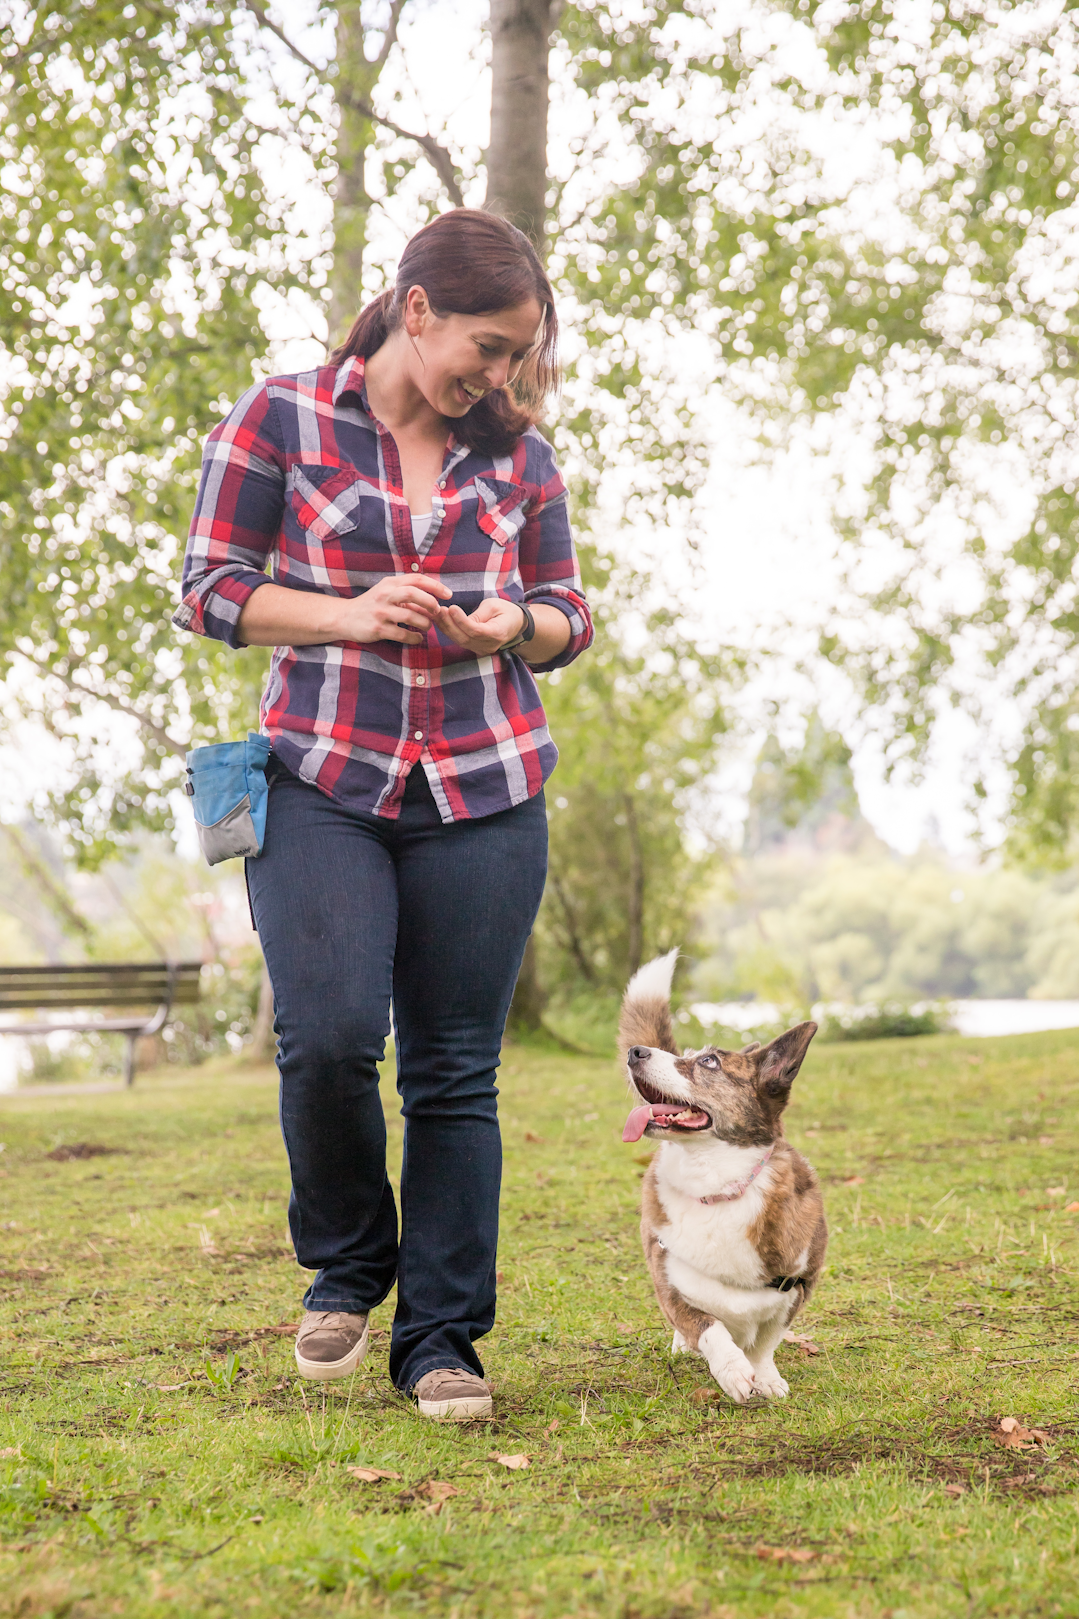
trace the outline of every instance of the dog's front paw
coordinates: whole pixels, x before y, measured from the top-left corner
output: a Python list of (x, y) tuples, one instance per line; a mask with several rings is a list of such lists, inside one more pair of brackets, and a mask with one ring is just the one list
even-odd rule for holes
[(732, 1357), (721, 1363), (710, 1363), (710, 1372), (725, 1394), (738, 1404), (745, 1404), (754, 1396), (762, 1391), (758, 1388), (753, 1367), (744, 1356)]
[(767, 1398), (785, 1398), (789, 1393), (789, 1384), (779, 1373), (774, 1366), (762, 1366), (757, 1368), (754, 1379), (756, 1392)]

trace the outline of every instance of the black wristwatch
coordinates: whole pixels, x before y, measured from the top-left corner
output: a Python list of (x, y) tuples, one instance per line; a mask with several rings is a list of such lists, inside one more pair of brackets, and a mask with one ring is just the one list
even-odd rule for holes
[(522, 644), (532, 640), (535, 634), (535, 619), (529, 608), (524, 603), (520, 602), (516, 604), (523, 614), (523, 624), (521, 629), (515, 637), (500, 648), (501, 652), (511, 652), (517, 649)]

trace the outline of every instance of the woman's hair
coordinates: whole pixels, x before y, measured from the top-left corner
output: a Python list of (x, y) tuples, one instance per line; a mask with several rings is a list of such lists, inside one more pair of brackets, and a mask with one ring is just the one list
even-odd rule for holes
[(331, 365), (353, 356), (370, 357), (402, 323), (408, 291), (415, 286), (422, 286), (436, 315), (456, 314), (473, 315), (490, 314), (537, 299), (545, 315), (539, 348), (527, 357), (513, 385), (491, 391), (462, 417), (453, 419), (455, 437), (470, 448), (497, 455), (506, 455), (519, 437), (539, 419), (546, 395), (554, 391), (558, 381), (557, 324), (552, 288), (534, 247), (521, 231), (497, 215), (463, 208), (442, 214), (414, 235), (401, 256), (395, 286), (365, 307), (356, 319), (344, 343), (330, 352)]

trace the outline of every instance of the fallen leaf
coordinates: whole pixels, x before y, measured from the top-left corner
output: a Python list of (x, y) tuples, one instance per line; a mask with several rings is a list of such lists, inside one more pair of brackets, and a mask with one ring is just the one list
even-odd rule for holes
[(691, 1401), (697, 1404), (702, 1404), (720, 1398), (720, 1390), (714, 1386), (700, 1386), (692, 1391), (690, 1397)]
[(1040, 1444), (1047, 1444), (1052, 1443), (1052, 1436), (1046, 1431), (1038, 1428), (1034, 1428), (1030, 1430), (1032, 1438)]
[(512, 1470), (520, 1470), (531, 1466), (531, 1460), (526, 1454), (513, 1454), (491, 1453), (490, 1459)]
[(812, 1550), (804, 1548), (784, 1547), (771, 1547), (760, 1543), (755, 1549), (756, 1556), (761, 1560), (804, 1564), (815, 1560), (818, 1554)]
[(402, 1476), (400, 1473), (355, 1465), (347, 1465), (346, 1472), (361, 1482), (373, 1483), (383, 1480), (401, 1480)]
[(21, 1448), (17, 1447), (6, 1447), (0, 1450), (0, 1458), (8, 1459), (9, 1458), (17, 1458), (21, 1456)]
[(795, 1344), (804, 1354), (811, 1356), (821, 1353), (821, 1349), (807, 1337), (788, 1331), (783, 1334), (783, 1340)]
[(172, 1392), (187, 1386), (191, 1380), (182, 1383), (170, 1384), (160, 1384), (154, 1385), (159, 1391), (166, 1392)]
[(1074, 1201), (1065, 1207), (1063, 1212), (1068, 1213), (1075, 1213), (1080, 1211), (1080, 1202)]
[(1064, 1196), (1066, 1192), (1065, 1186), (1045, 1187), (1045, 1195), (1055, 1197), (1060, 1196)]
[(996, 1442), (1006, 1448), (1015, 1449), (1033, 1449), (1036, 1442), (1036, 1435), (1045, 1432), (1041, 1430), (1031, 1430), (1012, 1417), (1002, 1417), (999, 1423), (999, 1431), (992, 1436)]
[(501, 1283), (505, 1281), (505, 1273), (501, 1271), (496, 1271), (496, 1282)]
[(615, 1327), (616, 1331), (625, 1334), (632, 1334), (636, 1329), (630, 1324), (616, 1322)]
[(966, 1492), (965, 1487), (959, 1484), (952, 1483), (945, 1486), (944, 1491), (945, 1494), (954, 1498), (963, 1496)]
[(543, 1144), (545, 1138), (531, 1131), (526, 1131), (524, 1135), (524, 1139), (527, 1143), (536, 1144)]
[(555, 1418), (547, 1425), (546, 1432), (551, 1433), (555, 1431), (560, 1426), (560, 1422), (558, 1418)]
[(1038, 1144), (1042, 1147), (1053, 1147), (1055, 1140), (1054, 1136), (1043, 1135), (1038, 1138)]
[(856, 1175), (843, 1180), (843, 1184), (846, 1186), (859, 1186), (865, 1183), (864, 1178), (860, 1176)]
[(444, 1481), (428, 1480), (416, 1486), (412, 1493), (416, 1496), (425, 1498), (430, 1501), (442, 1504), (445, 1500), (460, 1493), (451, 1483)]

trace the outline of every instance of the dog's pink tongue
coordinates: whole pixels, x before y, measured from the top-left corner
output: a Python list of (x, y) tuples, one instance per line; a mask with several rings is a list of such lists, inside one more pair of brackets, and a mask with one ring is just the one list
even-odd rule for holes
[(652, 1116), (652, 1107), (648, 1105), (642, 1105), (633, 1109), (629, 1115), (624, 1126), (622, 1137), (623, 1143), (630, 1143), (638, 1141), (642, 1136), (646, 1127)]

